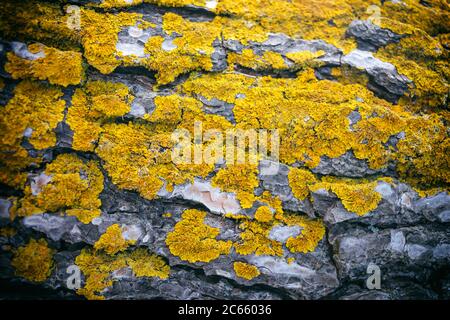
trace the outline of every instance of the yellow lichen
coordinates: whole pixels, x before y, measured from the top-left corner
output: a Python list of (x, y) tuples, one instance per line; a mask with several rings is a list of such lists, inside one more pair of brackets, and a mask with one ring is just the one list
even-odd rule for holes
[(64, 114), (65, 102), (60, 98), (64, 95), (61, 90), (55, 87), (36, 82), (32, 82), (28, 80), (24, 80), (17, 85), (14, 90), (14, 96), (8, 101), (7, 105), (1, 108), (2, 116), (0, 119), (0, 130), (1, 134), (0, 139), (0, 182), (14, 186), (22, 186), (27, 176), (21, 171), (31, 164), (39, 164), (42, 159), (30, 157), (21, 144), (28, 130), (27, 139), (35, 149), (43, 149), (51, 147), (56, 144), (56, 137), (54, 131), (58, 123), (63, 120)]
[(325, 234), (325, 227), (322, 221), (318, 220), (313, 220), (300, 216), (291, 214), (289, 215), (283, 215), (282, 220), (285, 223), (290, 226), (294, 226), (295, 225), (301, 227), (301, 233), (297, 236), (288, 238), (286, 242), (286, 246), (291, 252), (296, 253), (305, 253), (314, 251), (320, 241), (321, 241)]
[(289, 184), (295, 197), (300, 200), (304, 200), (309, 194), (309, 186), (315, 184), (317, 180), (313, 174), (309, 171), (304, 169), (295, 168), (291, 168), (288, 174), (288, 178)]
[(200, 76), (196, 75), (190, 76), (192, 77), (182, 84), (182, 92), (190, 94), (194, 96), (198, 95), (206, 98), (210, 100), (214, 98), (230, 103), (234, 103), (238, 95), (247, 91), (251, 85), (255, 82), (254, 78), (240, 74), (227, 73), (221, 74), (212, 73)]
[(157, 277), (161, 279), (168, 279), (170, 271), (170, 267), (166, 264), (162, 258), (158, 256), (153, 254), (149, 254), (147, 250), (142, 248), (138, 248), (131, 253), (127, 262), (136, 277)]
[(336, 194), (342, 202), (343, 206), (349, 211), (361, 216), (377, 208), (382, 198), (380, 194), (374, 190), (379, 182), (376, 180), (371, 182), (367, 181), (355, 182), (348, 179), (340, 180), (323, 178), (322, 181), (311, 187), (312, 190), (325, 189), (329, 190)]
[(80, 52), (68, 51), (63, 51), (43, 45), (39, 43), (35, 43), (28, 46), (28, 51), (34, 54), (43, 55), (34, 60), (29, 60), (18, 56), (11, 52), (6, 55), (8, 60), (5, 66), (5, 70), (15, 79), (19, 79), (30, 78), (42, 80), (47, 80), (52, 84), (66, 86), (80, 84), (84, 77), (84, 72), (82, 64), (82, 56)]
[(48, 164), (44, 172), (46, 178), (40, 182), (32, 189), (31, 185), (27, 185), (24, 190), (24, 197), (18, 200), (17, 207), (14, 212), (19, 216), (27, 216), (47, 212), (57, 212), (66, 210), (67, 215), (75, 216), (84, 223), (88, 223), (101, 214), (100, 208), (101, 202), (98, 197), (103, 188), (103, 176), (95, 161), (89, 161), (85, 163), (75, 155), (71, 154), (61, 154), (52, 163)]
[(237, 276), (247, 280), (251, 280), (260, 275), (260, 273), (259, 269), (255, 266), (247, 263), (241, 262), (234, 262), (233, 265), (234, 270)]
[(145, 248), (139, 248), (131, 252), (125, 252), (114, 255), (110, 255), (89, 249), (83, 249), (80, 254), (76, 257), (75, 262), (85, 277), (85, 283), (83, 287), (77, 290), (77, 294), (84, 295), (87, 299), (94, 300), (103, 300), (105, 296), (101, 295), (104, 290), (111, 286), (115, 280), (111, 278), (111, 273), (127, 267), (130, 267), (135, 277), (157, 277), (161, 279), (168, 279), (170, 268), (159, 256), (149, 253)]
[(325, 52), (321, 50), (320, 50), (316, 52), (306, 51), (302, 51), (290, 52), (286, 54), (286, 57), (291, 60), (297, 65), (304, 67), (306, 66), (311, 67), (315, 67), (320, 65), (321, 63), (315, 59), (325, 54)]
[(176, 224), (173, 231), (168, 233), (166, 239), (166, 244), (172, 254), (182, 259), (192, 263), (199, 262), (209, 262), (219, 257), (220, 255), (229, 253), (232, 245), (231, 241), (224, 241), (215, 239), (220, 233), (220, 229), (208, 226), (204, 222), (207, 213), (193, 209), (188, 209), (182, 215), (182, 220)]
[(233, 53), (229, 53), (227, 60), (231, 67), (235, 64), (245, 67), (258, 70), (261, 69), (286, 69), (287, 66), (282, 56), (278, 53), (267, 51), (261, 56), (256, 55), (251, 49), (244, 49), (241, 54)]
[(270, 222), (273, 218), (273, 213), (271, 209), (269, 207), (265, 206), (262, 206), (258, 208), (255, 213), (255, 219), (260, 222)]
[(98, 13), (92, 10), (81, 9), (81, 40), (84, 50), (84, 54), (89, 64), (93, 66), (101, 72), (105, 74), (110, 73), (122, 63), (117, 57), (116, 45), (118, 38), (118, 34), (124, 26), (133, 26), (140, 20), (142, 16), (134, 13), (128, 13), (122, 12), (115, 14), (104, 14)]
[(72, 98), (72, 104), (68, 111), (66, 122), (74, 133), (73, 138), (73, 148), (77, 150), (86, 151), (93, 151), (103, 130), (101, 125), (109, 120), (123, 116), (131, 110), (131, 105), (133, 98), (127, 86), (121, 83), (117, 83), (98, 81), (92, 81), (87, 83), (84, 87), (76, 90)]
[(36, 240), (31, 238), (30, 241), (24, 246), (19, 247), (14, 253), (11, 264), (15, 269), (15, 274), (33, 282), (43, 282), (50, 276), (53, 265), (53, 258), (54, 250), (48, 247), (47, 241), (43, 239)]
[(229, 192), (235, 192), (238, 200), (243, 208), (250, 208), (256, 199), (253, 193), (253, 189), (257, 187), (259, 182), (257, 176), (258, 169), (256, 165), (246, 164), (236, 164), (227, 166), (226, 168), (220, 169), (211, 181), (212, 185), (219, 188), (224, 191)]
[(106, 229), (105, 233), (103, 233), (94, 245), (94, 249), (99, 250), (104, 250), (108, 254), (112, 255), (118, 252), (126, 250), (128, 246), (135, 243), (135, 241), (126, 240), (123, 236), (121, 227), (117, 224), (113, 224)]
[(263, 255), (282, 256), (283, 254), (282, 243), (268, 238), (272, 227), (274, 223), (263, 223), (256, 221), (243, 221), (239, 226), (240, 229), (243, 230), (240, 234), (240, 241), (234, 244), (237, 253), (243, 255), (255, 254), (258, 255)]

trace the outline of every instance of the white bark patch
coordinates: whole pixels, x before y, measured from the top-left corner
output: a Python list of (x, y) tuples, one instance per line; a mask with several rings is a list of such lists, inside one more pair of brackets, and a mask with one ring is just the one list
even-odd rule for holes
[(282, 226), (280, 223), (272, 228), (269, 234), (269, 239), (285, 243), (289, 238), (298, 236), (301, 232), (301, 230), (300, 226)]
[(42, 191), (43, 187), (49, 183), (52, 179), (52, 177), (44, 173), (38, 174), (40, 175), (35, 176), (31, 179), (30, 186), (32, 194), (33, 195), (37, 195)]

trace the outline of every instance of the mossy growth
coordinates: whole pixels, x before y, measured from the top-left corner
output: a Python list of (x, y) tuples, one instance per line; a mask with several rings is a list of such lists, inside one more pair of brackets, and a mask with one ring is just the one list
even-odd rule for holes
[(119, 252), (126, 250), (128, 246), (133, 244), (137, 241), (132, 241), (124, 239), (122, 232), (122, 228), (117, 224), (113, 224), (106, 229), (105, 233), (103, 233), (94, 245), (94, 249), (99, 250), (103, 250), (108, 254), (113, 255)]
[(62, 51), (55, 48), (49, 47), (39, 43), (28, 44), (28, 51), (34, 54), (42, 54), (42, 57), (33, 60), (29, 60), (18, 56), (12, 52), (7, 52), (7, 61), (5, 65), (5, 71), (11, 74), (13, 79), (21, 79), (28, 78), (42, 80), (47, 80), (52, 84), (64, 86), (80, 84), (84, 77), (84, 72), (82, 62), (82, 53), (73, 51)]
[(72, 147), (77, 150), (86, 151), (93, 151), (98, 142), (99, 137), (102, 132), (102, 124), (116, 118), (123, 116), (131, 110), (131, 104), (134, 98), (125, 84), (102, 81), (90, 81), (84, 87), (76, 89), (72, 99), (72, 106), (68, 109), (67, 122), (73, 132), (73, 143)]
[(206, 216), (206, 212), (201, 211), (194, 209), (190, 209), (183, 212), (181, 219), (175, 226), (174, 230), (168, 233), (166, 239), (166, 244), (172, 254), (180, 258), (191, 263), (200, 262), (209, 262), (216, 259), (223, 254), (229, 254), (232, 245), (231, 241), (216, 240), (220, 233), (220, 228), (211, 227), (204, 223), (204, 219)]
[(233, 266), (236, 276), (247, 280), (251, 280), (255, 278), (260, 275), (260, 273), (259, 269), (255, 266), (247, 263), (241, 262), (235, 262), (234, 261)]
[(88, 223), (101, 214), (100, 207), (101, 203), (99, 195), (103, 189), (103, 176), (95, 161), (92, 160), (85, 162), (73, 154), (61, 154), (51, 163), (46, 166), (42, 182), (36, 182), (36, 186), (27, 185), (24, 190), (24, 197), (18, 200), (13, 213), (14, 215), (25, 216), (47, 212), (60, 212), (65, 213), (70, 216), (76, 216), (82, 223)]
[(106, 298), (102, 295), (104, 290), (113, 285), (114, 280), (111, 276), (112, 272), (129, 267), (136, 277), (156, 277), (163, 280), (169, 278), (170, 268), (161, 257), (151, 253), (147, 250), (143, 248), (139, 248), (131, 252), (124, 252), (114, 255), (106, 254), (100, 251), (93, 250), (88, 248), (82, 250), (75, 260), (75, 264), (78, 266), (85, 277), (85, 283), (83, 287), (77, 290), (77, 294), (84, 295), (87, 299), (94, 300), (102, 300)]
[(22, 146), (22, 141), (26, 138), (35, 149), (42, 150), (56, 145), (56, 137), (54, 130), (59, 122), (63, 120), (64, 114), (65, 103), (62, 98), (63, 94), (59, 88), (41, 83), (25, 80), (17, 84), (14, 90), (14, 95), (5, 106), (1, 108), (2, 115), (0, 118), (0, 132), (2, 132), (0, 139), (0, 181), (5, 184), (20, 188), (24, 185), (27, 176), (24, 169), (33, 164), (37, 165), (41, 162), (42, 158), (29, 156), (27, 151)]
[(18, 248), (14, 253), (11, 264), (15, 269), (15, 274), (33, 282), (43, 282), (50, 276), (53, 266), (53, 258), (54, 250), (48, 247), (47, 241), (44, 239), (30, 239), (30, 241), (25, 245)]

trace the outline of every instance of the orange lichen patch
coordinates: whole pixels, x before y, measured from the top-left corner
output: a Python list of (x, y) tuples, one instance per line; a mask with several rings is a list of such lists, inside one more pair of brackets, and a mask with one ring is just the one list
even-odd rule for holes
[(260, 273), (259, 269), (255, 266), (247, 263), (241, 262), (234, 262), (233, 265), (234, 270), (237, 276), (247, 280), (251, 280), (256, 277), (260, 275)]
[(122, 234), (122, 228), (117, 224), (113, 224), (106, 229), (105, 233), (100, 236), (100, 237), (94, 245), (94, 249), (99, 250), (104, 250), (108, 254), (113, 255), (118, 252), (126, 250), (128, 246), (133, 244), (137, 241), (125, 240)]
[(354, 181), (350, 179), (342, 179), (340, 180), (332, 178), (324, 177), (321, 182), (319, 182), (311, 187), (311, 190), (326, 189), (336, 194), (342, 202), (343, 205), (348, 211), (353, 212), (360, 216), (364, 215), (378, 207), (378, 205), (382, 198), (380, 194), (375, 189), (378, 183), (378, 180), (372, 181)]
[(183, 212), (181, 221), (176, 224), (173, 231), (168, 233), (166, 239), (166, 244), (170, 251), (173, 255), (192, 263), (199, 262), (209, 262), (216, 259), (223, 254), (229, 254), (232, 245), (231, 241), (224, 241), (215, 239), (220, 233), (220, 229), (208, 226), (203, 222), (207, 212), (191, 209)]
[(95, 161), (89, 161), (85, 163), (75, 155), (71, 154), (61, 154), (52, 163), (48, 164), (44, 172), (45, 176), (48, 177), (46, 183), (39, 185), (33, 190), (32, 185), (27, 185), (24, 190), (24, 197), (18, 200), (14, 213), (20, 216), (27, 216), (47, 212), (57, 212), (66, 210), (66, 214), (75, 216), (84, 223), (88, 223), (94, 218), (100, 215), (101, 211), (99, 209), (101, 202), (98, 197), (103, 189), (103, 176)]
[(256, 165), (246, 164), (236, 164), (234, 165), (230, 165), (218, 171), (211, 181), (212, 185), (226, 192), (235, 192), (238, 200), (243, 208), (250, 208), (256, 199), (253, 193), (254, 188), (258, 186), (259, 182), (257, 177), (258, 169)]
[(302, 228), (301, 233), (297, 236), (288, 238), (286, 243), (286, 247), (293, 253), (302, 253), (313, 252), (316, 248), (319, 242), (321, 241), (325, 234), (325, 226), (321, 220), (314, 220), (298, 215), (290, 214), (288, 215), (284, 215), (280, 217), (283, 222), (289, 226), (298, 226)]
[(304, 200), (309, 194), (309, 186), (314, 185), (317, 181), (316, 177), (309, 171), (305, 169), (291, 168), (289, 171), (288, 176), (289, 184), (295, 197), (300, 200)]
[(61, 98), (63, 94), (61, 90), (57, 88), (36, 82), (25, 81), (19, 82), (14, 91), (14, 96), (2, 110), (2, 116), (0, 121), (2, 135), (1, 137), (2, 151), (6, 151), (8, 146), (17, 147), (21, 141), (27, 128), (31, 128), (32, 132), (28, 140), (36, 149), (44, 149), (53, 146), (56, 142), (56, 138), (53, 130), (59, 121), (63, 120), (63, 114), (65, 103)]
[(128, 265), (130, 266), (133, 272), (136, 277), (157, 277), (161, 279), (168, 279), (170, 272), (170, 267), (165, 262), (162, 258), (154, 254), (149, 254), (147, 250), (143, 248), (139, 248), (131, 252), (127, 261)]
[(262, 69), (286, 69), (288, 68), (281, 54), (275, 52), (267, 51), (261, 56), (256, 55), (251, 49), (244, 49), (241, 54), (235, 53), (229, 53), (227, 60), (232, 70), (234, 64), (237, 64), (241, 66), (257, 70)]
[(99, 81), (90, 81), (82, 88), (77, 89), (72, 98), (72, 104), (68, 111), (67, 118), (67, 123), (73, 132), (73, 143), (72, 147), (77, 150), (86, 151), (93, 151), (103, 130), (102, 124), (114, 118), (123, 116), (131, 110), (131, 104), (134, 98), (131, 94), (128, 87), (122, 83), (118, 83)]
[(108, 171), (114, 184), (121, 188), (138, 191), (144, 197), (148, 199), (152, 199), (156, 197), (158, 191), (163, 186), (163, 182), (157, 174), (156, 164), (165, 159), (167, 163), (170, 159), (170, 153), (167, 151), (170, 146), (170, 137), (166, 135), (152, 138), (150, 128), (140, 125), (136, 125), (131, 123), (127, 125), (121, 125), (113, 124), (104, 126), (104, 132), (99, 142), (96, 152), (105, 162), (104, 168)]
[(73, 51), (63, 51), (37, 43), (28, 45), (28, 50), (32, 53), (42, 53), (43, 57), (32, 60), (25, 59), (18, 56), (11, 52), (8, 52), (7, 57), (8, 61), (5, 65), (5, 70), (15, 79), (20, 79), (29, 78), (43, 80), (47, 80), (52, 84), (65, 86), (78, 84), (84, 79), (84, 72), (82, 64), (82, 57), (81, 53)]
[(29, 157), (27, 151), (20, 145), (27, 131), (28, 141), (37, 149), (44, 149), (55, 145), (56, 141), (54, 130), (59, 122), (63, 120), (63, 113), (65, 106), (65, 102), (60, 98), (64, 95), (61, 90), (52, 86), (46, 85), (41, 83), (24, 80), (17, 85), (14, 90), (14, 95), (9, 101), (6, 106), (2, 108), (2, 117), (0, 117), (0, 130), (1, 134), (0, 139), (0, 182), (17, 187), (21, 187), (25, 183), (26, 174), (21, 171), (31, 164), (39, 164), (42, 159)]
[(36, 240), (31, 238), (27, 245), (19, 247), (14, 253), (11, 264), (15, 269), (15, 274), (33, 282), (43, 282), (50, 276), (53, 265), (53, 258), (54, 250), (48, 247), (46, 240), (42, 239)]
[(448, 102), (448, 90), (449, 68), (448, 59), (449, 53), (446, 39), (448, 39), (448, 20), (450, 15), (448, 9), (448, 3), (440, 0), (430, 0), (430, 6), (426, 6), (413, 0), (405, 0), (403, 5), (390, 2), (385, 3), (381, 8), (381, 23), (382, 27), (390, 29), (405, 36), (397, 43), (393, 43), (379, 49), (376, 56), (395, 65), (398, 71), (413, 81), (411, 85), (407, 99), (402, 99), (401, 103), (414, 111), (422, 111), (429, 112), (438, 107), (444, 107)]
[(283, 254), (282, 243), (268, 238), (271, 230), (275, 222), (273, 223), (263, 223), (256, 221), (243, 221), (239, 226), (240, 229), (243, 230), (240, 235), (240, 241), (234, 244), (235, 249), (238, 254), (245, 255), (254, 254), (259, 255), (263, 255), (282, 256)]
[(273, 213), (271, 209), (269, 207), (265, 206), (262, 206), (258, 208), (255, 213), (255, 219), (260, 222), (267, 223), (265, 222), (270, 222), (273, 218)]
[(106, 298), (102, 294), (104, 290), (111, 286), (115, 280), (111, 276), (112, 272), (128, 267), (132, 268), (133, 274), (137, 277), (157, 277), (161, 279), (168, 279), (170, 268), (159, 256), (149, 253), (147, 249), (139, 248), (131, 252), (125, 252), (114, 255), (110, 255), (90, 249), (83, 249), (80, 254), (76, 257), (75, 262), (85, 277), (85, 286), (77, 290), (78, 294), (83, 295), (90, 300), (102, 300)]

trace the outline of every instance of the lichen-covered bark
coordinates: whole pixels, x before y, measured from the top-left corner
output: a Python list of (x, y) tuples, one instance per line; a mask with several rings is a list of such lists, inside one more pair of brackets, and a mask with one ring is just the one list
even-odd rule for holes
[[(448, 97), (450, 12), (446, 1), (269, 0), (151, 0), (3, 1), (0, 21), (0, 282), (17, 284), (16, 298), (27, 298), (20, 285), (30, 283), (63, 298), (116, 299), (186, 299), (205, 298), (264, 299), (366, 299), (449, 298), (450, 242), (448, 227), (450, 220), (450, 153)], [(207, 162), (177, 163), (170, 156), (175, 144), (171, 134), (180, 129), (193, 135), (200, 122), (203, 132), (211, 129), (239, 136), (249, 129), (279, 130), (279, 161), (276, 172), (265, 173), (275, 162), (239, 145), (236, 150), (255, 162), (232, 164), (229, 158), (211, 154)], [(382, 270), (382, 288), (373, 292), (365, 287), (367, 265), (375, 262)], [(81, 288), (67, 287), (69, 266), (81, 271)], [(214, 141), (189, 139), (189, 150), (213, 148)]]

